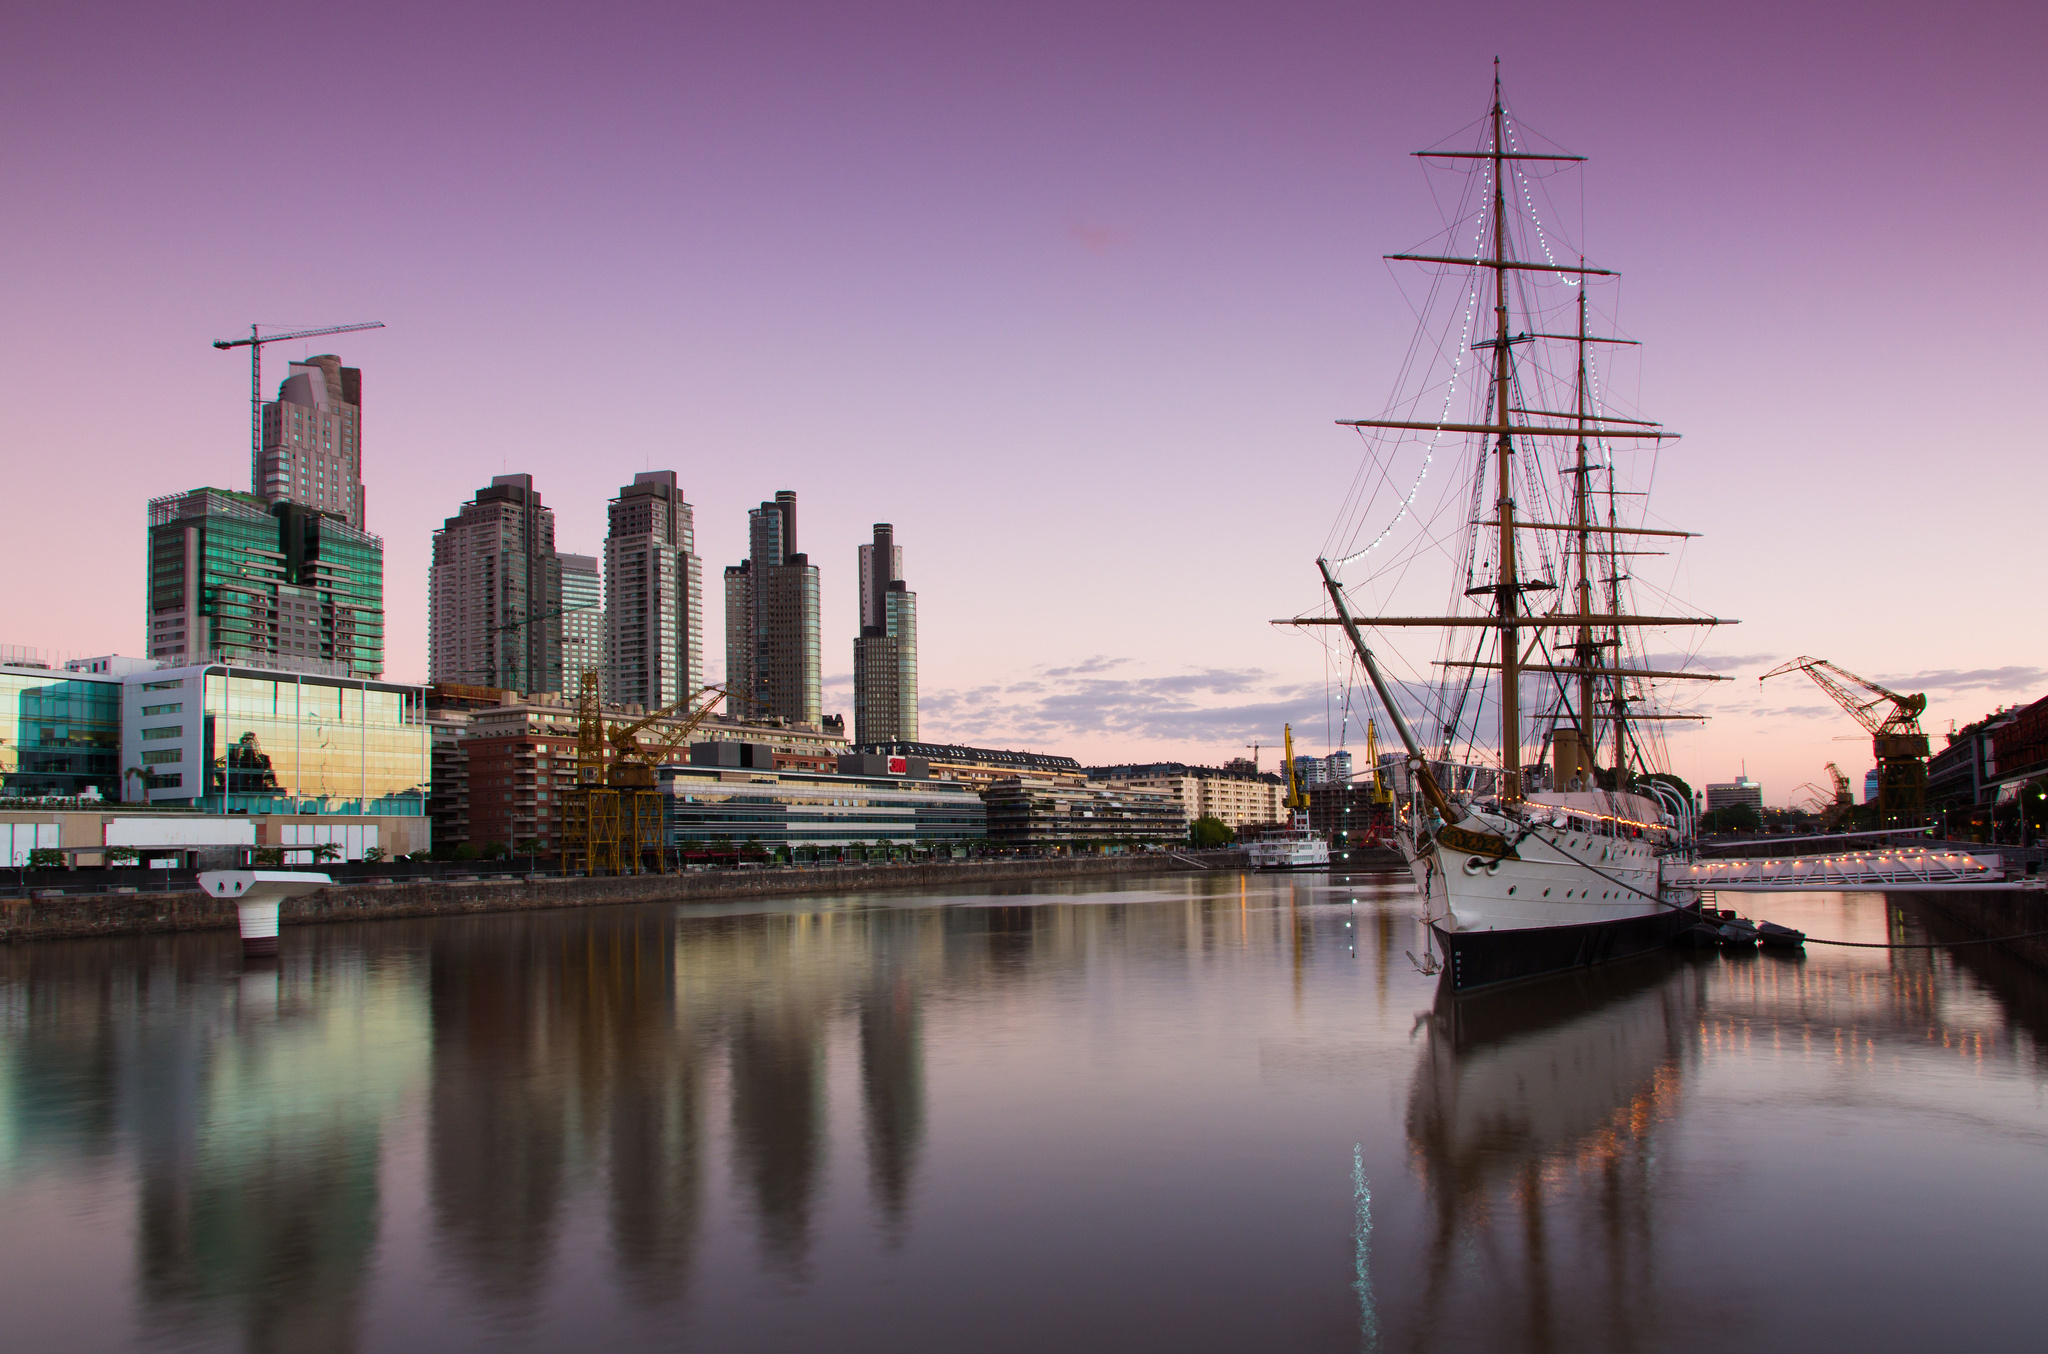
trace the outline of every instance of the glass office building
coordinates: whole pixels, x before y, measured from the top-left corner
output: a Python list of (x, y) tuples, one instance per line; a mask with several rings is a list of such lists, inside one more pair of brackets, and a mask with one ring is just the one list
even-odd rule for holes
[(355, 678), (376, 678), (383, 668), (383, 541), (332, 516), (286, 500), (270, 505), (253, 496), (213, 487), (152, 500), (149, 506), (148, 658), (174, 666), (216, 660), (277, 669), (334, 673)]
[(124, 682), (123, 765), (137, 767), (140, 784), (129, 797), (219, 813), (424, 816), (430, 780), (430, 738), (422, 688), (325, 676), (210, 665), (130, 675)]
[(109, 800), (119, 799), (121, 779), (121, 678), (73, 671), (9, 664), (0, 666), (0, 796), (75, 796), (92, 791)]
[(890, 776), (868, 777), (809, 772), (730, 771), (711, 767), (664, 766), (660, 772), (667, 843), (697, 850), (718, 842), (792, 848), (870, 845), (879, 842), (894, 846), (945, 847), (985, 838), (987, 819), (980, 796), (964, 783)]

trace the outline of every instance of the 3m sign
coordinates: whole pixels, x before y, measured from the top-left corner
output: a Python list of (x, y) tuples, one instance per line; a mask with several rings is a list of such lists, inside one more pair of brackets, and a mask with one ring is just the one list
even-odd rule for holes
[(908, 775), (907, 758), (902, 756), (890, 756), (887, 760), (887, 770), (889, 775)]

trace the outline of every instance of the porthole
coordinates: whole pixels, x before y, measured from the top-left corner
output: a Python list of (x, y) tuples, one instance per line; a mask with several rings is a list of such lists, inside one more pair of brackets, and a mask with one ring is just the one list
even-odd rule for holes
[(1516, 892), (1516, 886), (1510, 886), (1507, 892), (1510, 896), (1514, 895)]
[(1545, 889), (1542, 896), (1546, 897), (1550, 896), (1551, 890), (1549, 889)]

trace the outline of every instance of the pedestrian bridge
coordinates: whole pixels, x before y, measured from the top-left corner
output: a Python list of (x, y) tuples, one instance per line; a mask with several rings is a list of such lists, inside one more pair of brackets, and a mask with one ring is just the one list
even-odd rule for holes
[(2037, 879), (2008, 879), (1999, 854), (1975, 855), (1956, 850), (1897, 848), (1798, 857), (1738, 858), (1666, 864), (1663, 877), (1665, 885), (1738, 892), (1870, 890), (1883, 892), (1992, 888), (2011, 889), (2044, 887)]

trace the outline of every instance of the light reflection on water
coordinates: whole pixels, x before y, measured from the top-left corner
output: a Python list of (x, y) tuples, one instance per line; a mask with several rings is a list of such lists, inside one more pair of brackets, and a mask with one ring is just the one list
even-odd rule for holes
[[(581, 1349), (604, 1343), (743, 1349), (1685, 1349), (1945, 1346), (2030, 1348), (2048, 1308), (2032, 1272), (2048, 1231), (2042, 981), (1993, 954), (1819, 950), (1803, 959), (1665, 956), (1452, 1004), (1403, 957), (1421, 946), (1402, 878), (1155, 877), (1138, 889), (1061, 887), (702, 908), (642, 907), (290, 929), (277, 965), (246, 969), (224, 935), (16, 946), (0, 952), (0, 1295), (8, 1348)], [(1920, 937), (1924, 919), (1870, 894), (1773, 899), (1766, 916), (1839, 938)]]

